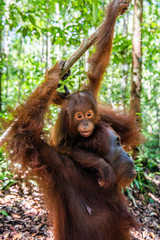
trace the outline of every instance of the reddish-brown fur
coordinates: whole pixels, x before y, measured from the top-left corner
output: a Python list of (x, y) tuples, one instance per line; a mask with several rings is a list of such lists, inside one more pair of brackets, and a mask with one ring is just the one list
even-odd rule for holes
[[(96, 112), (95, 129), (91, 137), (84, 139), (77, 137), (72, 130), (71, 112), (75, 110), (71, 100), (74, 96), (74, 94), (62, 99), (56, 90), (60, 77), (62, 66), (61, 64), (57, 64), (46, 73), (46, 78), (40, 87), (38, 87), (23, 106), (16, 110), (16, 119), (8, 136), (7, 147), (13, 163), (18, 162), (21, 164), (23, 170), (29, 170), (31, 177), (35, 176), (44, 194), (45, 202), (49, 211), (51, 220), (54, 220), (55, 232), (55, 240), (130, 240), (129, 228), (137, 226), (134, 220), (127, 210), (124, 197), (121, 191), (121, 186), (126, 184), (120, 184), (122, 177), (128, 179), (129, 170), (124, 160), (120, 161), (121, 164), (118, 171), (113, 159), (122, 159), (122, 156), (125, 152), (121, 149), (122, 155), (117, 152), (111, 150), (112, 146), (111, 142), (116, 135), (114, 131), (120, 136), (122, 143), (127, 147), (136, 144), (140, 135), (133, 116), (124, 112), (119, 112), (97, 104), (96, 98), (103, 74), (108, 63), (112, 46), (113, 32), (116, 19), (119, 13), (125, 9), (127, 5), (120, 0), (113, 0), (109, 5), (106, 20), (98, 37), (96, 48), (96, 52), (90, 60), (91, 67), (88, 74), (89, 84), (83, 91), (75, 94), (76, 97), (79, 96), (79, 101), (83, 101), (85, 95), (95, 107), (94, 112)], [(53, 102), (57, 104), (61, 104), (62, 109), (51, 136), (50, 144), (44, 141), (43, 129), (44, 123), (44, 118), (49, 106)], [(98, 181), (97, 170), (101, 169), (101, 165), (106, 166), (108, 184), (104, 187), (101, 187)], [(128, 158), (126, 154), (124, 158)]]

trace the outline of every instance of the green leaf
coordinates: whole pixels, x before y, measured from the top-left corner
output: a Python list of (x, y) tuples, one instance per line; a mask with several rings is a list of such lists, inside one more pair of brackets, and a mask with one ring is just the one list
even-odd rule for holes
[(134, 182), (138, 189), (140, 189), (139, 181), (135, 179)]
[(94, 2), (96, 3), (93, 3), (93, 22), (95, 23), (98, 17), (98, 2)]
[(22, 31), (22, 33), (24, 38), (27, 36), (29, 28), (28, 30), (28, 27), (24, 27)]
[(26, 14), (25, 16), (22, 12), (20, 12), (20, 16), (21, 16), (23, 22), (26, 22), (27, 18)]
[(8, 216), (7, 212), (6, 212), (2, 210), (0, 210), (0, 214), (4, 214), (2, 215)]
[(154, 203), (154, 200), (151, 198), (148, 200), (152, 203)]
[(0, 180), (3, 180), (5, 176), (4, 172), (3, 174), (2, 172), (0, 175)]
[(30, 21), (32, 25), (36, 26), (36, 23), (34, 17), (30, 14), (28, 15), (29, 21)]
[(18, 182), (19, 181), (15, 180), (10, 179), (5, 181), (0, 189), (4, 189), (2, 190), (7, 189), (11, 186)]

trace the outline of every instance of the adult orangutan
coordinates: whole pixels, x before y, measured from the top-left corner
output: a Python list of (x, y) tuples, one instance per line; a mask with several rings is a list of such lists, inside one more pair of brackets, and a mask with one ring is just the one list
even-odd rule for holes
[[(97, 94), (105, 69), (108, 64), (111, 50), (115, 22), (119, 14), (123, 13), (128, 6), (125, 0), (113, 0), (108, 6), (106, 19), (99, 33), (96, 44), (96, 51), (90, 59), (90, 69), (88, 74), (89, 84), (80, 91), (72, 94), (64, 95), (57, 92), (57, 87), (60, 79), (60, 75), (64, 62), (57, 63), (53, 68), (47, 71), (45, 80), (28, 99), (24, 105), (16, 110), (16, 119), (8, 136), (8, 151), (13, 162), (19, 162), (24, 170), (29, 171), (31, 176), (35, 176), (44, 194), (45, 202), (49, 211), (51, 219), (54, 223), (55, 240), (130, 240), (129, 228), (136, 227), (136, 223), (128, 212), (125, 202), (125, 198), (121, 191), (121, 187), (128, 185), (135, 177), (134, 162), (122, 148), (121, 143), (126, 146), (135, 144), (139, 136), (139, 133), (132, 115), (128, 115), (123, 112), (118, 112), (98, 104), (96, 100)], [(44, 117), (48, 109), (49, 105), (54, 103), (61, 105), (61, 111), (51, 135), (50, 143), (47, 143), (43, 135)]]

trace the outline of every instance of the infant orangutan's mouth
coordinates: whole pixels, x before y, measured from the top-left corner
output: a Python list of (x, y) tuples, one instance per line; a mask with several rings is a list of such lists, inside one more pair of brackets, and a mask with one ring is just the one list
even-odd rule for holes
[(92, 133), (92, 131), (82, 131), (81, 130), (80, 135), (84, 137), (89, 137)]

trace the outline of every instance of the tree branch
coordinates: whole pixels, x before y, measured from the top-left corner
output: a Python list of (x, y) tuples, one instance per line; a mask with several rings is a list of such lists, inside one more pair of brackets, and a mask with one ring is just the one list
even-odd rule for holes
[(87, 39), (83, 40), (82, 44), (80, 46), (76, 52), (67, 60), (63, 69), (61, 73), (62, 78), (64, 75), (74, 64), (92, 45), (96, 42), (96, 39), (103, 24)]

